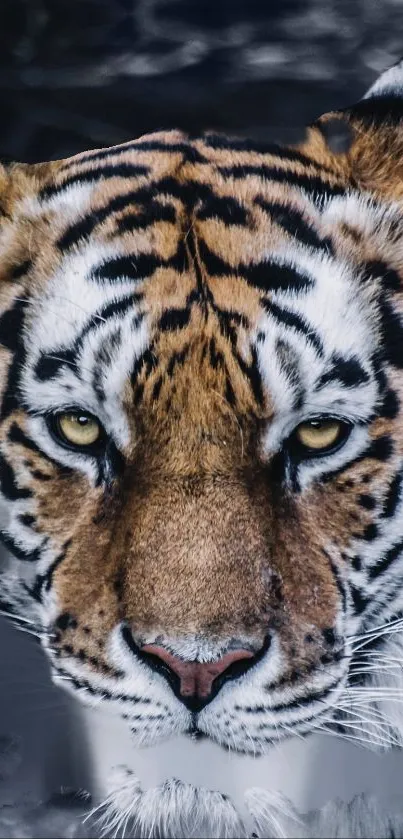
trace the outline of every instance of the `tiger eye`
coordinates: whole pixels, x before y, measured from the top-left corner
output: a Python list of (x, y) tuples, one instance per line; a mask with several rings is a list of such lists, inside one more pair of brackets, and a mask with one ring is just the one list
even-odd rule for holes
[(63, 413), (57, 418), (58, 429), (62, 437), (69, 443), (75, 446), (84, 447), (91, 446), (99, 439), (101, 431), (99, 423), (93, 418), (85, 414)]
[(342, 423), (335, 420), (317, 420), (309, 422), (303, 423), (296, 429), (296, 436), (301, 445), (309, 449), (318, 451), (328, 449), (335, 445), (338, 441), (342, 431)]

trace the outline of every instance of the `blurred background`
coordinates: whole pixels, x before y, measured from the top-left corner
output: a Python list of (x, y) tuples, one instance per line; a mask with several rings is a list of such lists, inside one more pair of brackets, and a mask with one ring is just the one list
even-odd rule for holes
[(91, 147), (115, 144), (159, 128), (178, 127), (193, 132), (208, 128), (291, 142), (298, 137), (298, 129), (323, 111), (350, 103), (359, 97), (378, 72), (396, 61), (403, 52), (403, 0), (206, 0), (0, 0), (0, 155), (6, 158), (35, 161), (66, 156)]

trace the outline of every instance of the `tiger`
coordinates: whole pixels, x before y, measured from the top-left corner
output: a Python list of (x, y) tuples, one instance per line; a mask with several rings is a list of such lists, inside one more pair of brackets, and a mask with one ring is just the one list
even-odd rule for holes
[(90, 706), (99, 705), (125, 721), (133, 749), (181, 736), (202, 737), (241, 754), (265, 754), (280, 740), (326, 729), (351, 734), (364, 727), (353, 691), (370, 691), (372, 743), (379, 748), (403, 744), (403, 720), (396, 701), (385, 699), (384, 685), (401, 690), (401, 666), (383, 673), (379, 661), (402, 660), (403, 592), (403, 376), (403, 60), (382, 74), (359, 103), (316, 119), (295, 146), (256, 142), (208, 131), (195, 137), (178, 130), (159, 131), (120, 145), (83, 152), (67, 159), (35, 164), (9, 163), (0, 168), (0, 488), (1, 540), (7, 551), (0, 570), (1, 611), (39, 636), (54, 682)]

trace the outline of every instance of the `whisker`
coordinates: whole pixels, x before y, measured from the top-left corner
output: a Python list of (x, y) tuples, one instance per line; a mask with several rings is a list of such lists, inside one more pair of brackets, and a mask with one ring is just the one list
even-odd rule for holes
[(376, 634), (380, 630), (387, 629), (396, 625), (397, 624), (403, 624), (403, 618), (399, 617), (376, 626), (368, 630), (360, 635), (355, 635), (347, 636), (347, 641), (352, 639), (356, 640), (360, 640), (370, 635)]
[(45, 301), (39, 299), (33, 300), (29, 298), (19, 297), (13, 297), (11, 302), (21, 302), (26, 304), (32, 307), (39, 306), (50, 314), (57, 318), (57, 319), (62, 320), (70, 325), (70, 326), (75, 327), (76, 325), (73, 321), (63, 315), (61, 315), (59, 311), (52, 310), (46, 305)]
[(105, 323), (107, 322), (106, 318), (105, 318), (100, 315), (96, 313), (92, 313), (85, 309), (81, 306), (75, 301), (71, 300), (71, 299), (58, 294), (53, 294), (52, 296), (56, 297), (61, 300), (68, 303), (70, 305), (72, 305), (81, 310), (81, 311), (89, 316), (91, 320), (98, 320), (101, 322)]
[(44, 353), (44, 357), (58, 361), (71, 367), (79, 371), (85, 371), (91, 375), (93, 372), (90, 368), (78, 363), (50, 353)]

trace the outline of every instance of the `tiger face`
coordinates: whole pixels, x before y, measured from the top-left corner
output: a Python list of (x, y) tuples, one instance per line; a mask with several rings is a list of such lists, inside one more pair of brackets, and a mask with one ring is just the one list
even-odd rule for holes
[[(16, 165), (1, 171), (0, 284), (0, 495), (3, 542), (13, 555), (2, 567), (1, 592), (5, 609), (39, 633), (55, 681), (89, 703), (99, 702), (126, 719), (134, 744), (149, 744), (177, 734), (200, 734), (241, 752), (263, 753), (277, 738), (304, 733), (345, 718), (349, 693), (357, 679), (372, 679), (357, 638), (373, 639), (377, 627), (391, 622), (401, 614), (403, 519), (401, 515), (402, 421), (402, 300), (403, 245), (401, 103), (393, 94), (403, 69), (400, 64), (381, 79), (359, 106), (317, 121), (299, 148), (263, 147), (210, 134), (194, 139), (175, 131), (151, 135), (127, 144), (37, 166)], [(334, 123), (350, 132), (348, 149), (332, 149)]]

